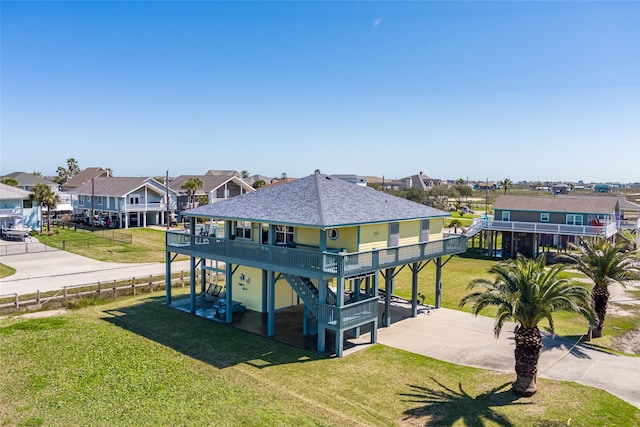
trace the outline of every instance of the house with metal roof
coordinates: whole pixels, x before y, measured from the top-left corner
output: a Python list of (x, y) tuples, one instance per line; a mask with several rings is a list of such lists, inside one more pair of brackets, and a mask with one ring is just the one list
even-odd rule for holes
[[(568, 242), (577, 242), (583, 237), (601, 236), (611, 240), (623, 228), (629, 228), (637, 235), (640, 225), (638, 221), (628, 221), (623, 218), (620, 198), (604, 196), (509, 196), (499, 196), (493, 205), (494, 218), (477, 218), (465, 234), (469, 237), (474, 237), (480, 233), (484, 233), (484, 238), (490, 252), (506, 258), (514, 257), (519, 253), (535, 258), (540, 252), (550, 248), (565, 249)], [(501, 239), (501, 248), (496, 246)]]
[[(313, 175), (182, 212), (183, 217), (189, 219), (189, 230), (182, 232), (168, 230), (166, 242), (167, 277), (171, 277), (171, 261), (179, 254), (189, 255), (191, 262), (190, 295), (185, 305), (183, 300), (174, 301), (170, 281), (165, 288), (167, 305), (181, 306), (192, 313), (219, 319), (229, 324), (240, 321), (233, 314), (247, 310), (260, 313), (266, 324), (267, 335), (275, 336), (276, 317), (282, 310), (294, 307), (302, 309), (301, 327), (303, 336), (317, 336), (317, 351), (327, 352), (326, 337), (333, 337), (335, 356), (342, 356), (345, 336), (359, 336), (361, 326), (371, 331), (371, 342), (375, 342), (380, 313), (382, 326), (390, 326), (394, 276), (405, 267), (412, 270), (412, 316), (417, 315), (418, 273), (432, 261), (436, 269), (436, 307), (440, 306), (443, 259), (467, 251), (466, 236), (445, 234), (444, 223), (450, 213), (321, 174)], [(215, 299), (209, 298), (207, 273), (225, 277), (224, 292)], [(201, 278), (197, 277), (197, 266), (201, 267)], [(203, 233), (202, 225), (206, 223), (208, 227)]]
[(117, 228), (144, 227), (151, 225), (166, 225), (172, 213), (175, 213), (177, 196), (176, 192), (150, 177), (121, 177), (99, 176), (79, 185), (71, 191), (74, 214), (88, 223), (95, 226), (105, 226)]
[(206, 196), (208, 203), (214, 203), (249, 192), (256, 191), (252, 186), (234, 173), (222, 174), (224, 173), (215, 174), (210, 171), (204, 175), (182, 175), (177, 177), (169, 182), (169, 188), (176, 192), (177, 196), (177, 209), (180, 211), (190, 208), (189, 194), (181, 187), (190, 179), (197, 178), (202, 182), (202, 186), (196, 189), (195, 194), (196, 200), (200, 196)]

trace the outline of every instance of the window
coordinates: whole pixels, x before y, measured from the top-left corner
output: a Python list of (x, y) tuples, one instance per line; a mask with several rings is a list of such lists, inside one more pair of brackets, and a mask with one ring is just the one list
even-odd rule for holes
[(276, 244), (284, 244), (294, 242), (294, 228), (290, 226), (276, 225)]
[(583, 219), (582, 215), (572, 214), (567, 214), (566, 217), (566, 224), (571, 225), (582, 225), (583, 223)]
[(548, 213), (540, 213), (540, 221), (543, 222), (549, 222), (550, 220), (550, 214)]
[(502, 221), (510, 221), (510, 211), (502, 211), (501, 218)]
[(129, 201), (131, 205), (136, 205), (140, 202), (139, 201), (138, 197), (130, 197)]
[(337, 229), (333, 228), (334, 229), (329, 229), (328, 235), (331, 240), (335, 240), (337, 239), (339, 234)]
[(235, 224), (235, 235), (237, 238), (250, 239), (252, 238), (252, 223), (248, 221), (236, 221)]

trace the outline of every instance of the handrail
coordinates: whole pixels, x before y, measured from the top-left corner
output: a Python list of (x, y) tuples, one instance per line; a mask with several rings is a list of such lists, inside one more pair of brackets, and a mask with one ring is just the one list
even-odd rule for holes
[(481, 219), (475, 219), (471, 227), (475, 230), (479, 227), (484, 230), (499, 231), (528, 232), (532, 233), (570, 235), (581, 236), (604, 236), (609, 237), (615, 234), (617, 231), (616, 223), (612, 222), (600, 226), (582, 225), (556, 224), (552, 223), (521, 222), (515, 221), (501, 221)]
[(328, 276), (335, 277), (360, 274), (434, 258), (462, 253), (467, 250), (467, 236), (452, 236), (438, 240), (403, 246), (351, 253), (339, 253), (261, 244), (238, 240), (193, 235), (178, 231), (166, 231), (166, 251), (203, 256), (214, 256), (229, 262), (242, 262), (247, 265), (260, 267), (266, 265), (275, 266), (292, 273), (303, 271), (309, 272), (309, 277)]

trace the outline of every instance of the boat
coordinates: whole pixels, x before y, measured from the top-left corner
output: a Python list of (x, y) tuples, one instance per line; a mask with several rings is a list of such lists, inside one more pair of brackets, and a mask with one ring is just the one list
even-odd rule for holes
[(14, 224), (10, 226), (2, 228), (2, 236), (11, 239), (22, 239), (29, 236), (29, 232), (31, 231), (31, 228), (26, 226), (22, 224)]

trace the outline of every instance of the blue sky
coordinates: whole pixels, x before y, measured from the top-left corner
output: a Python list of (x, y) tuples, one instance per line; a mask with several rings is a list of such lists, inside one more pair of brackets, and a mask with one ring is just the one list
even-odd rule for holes
[(71, 156), (83, 167), (111, 167), (116, 176), (203, 174), (210, 169), (231, 169), (269, 176), (303, 177), (319, 169), (324, 173), (350, 173), (398, 178), (422, 172), (433, 178), (640, 182), (640, 1), (450, 1), (376, 2), (304, 1), (226, 2), (208, 1), (59, 1), (5, 1), (0, 2), (1, 36), (0, 175), (21, 171), (53, 175)]

